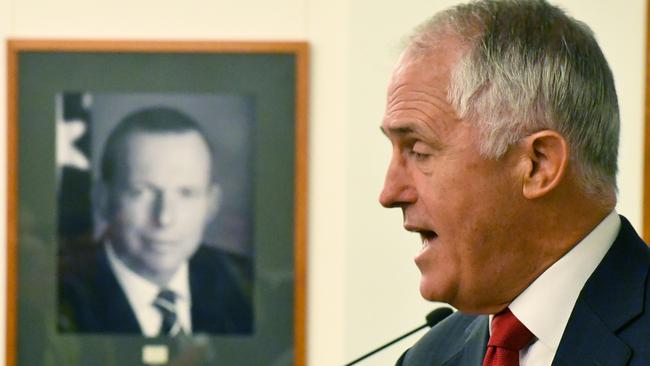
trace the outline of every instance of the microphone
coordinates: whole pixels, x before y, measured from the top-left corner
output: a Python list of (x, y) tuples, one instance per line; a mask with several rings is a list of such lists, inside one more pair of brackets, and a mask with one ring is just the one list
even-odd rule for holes
[(453, 313), (452, 309), (448, 307), (442, 307), (435, 309), (425, 316), (426, 323), (389, 342), (370, 352), (344, 365), (345, 366), (350, 366), (355, 364), (363, 360), (388, 347), (401, 340), (426, 327), (432, 327)]

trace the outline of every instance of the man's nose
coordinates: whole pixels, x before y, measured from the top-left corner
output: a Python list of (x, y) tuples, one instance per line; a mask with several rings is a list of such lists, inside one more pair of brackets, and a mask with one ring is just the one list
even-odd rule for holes
[(406, 165), (406, 160), (397, 155), (393, 157), (388, 168), (383, 188), (379, 198), (381, 205), (387, 208), (402, 207), (408, 204), (416, 202), (417, 196), (417, 192), (412, 183), (411, 174)]
[(175, 212), (175, 205), (174, 200), (170, 193), (166, 192), (157, 192), (154, 207), (153, 218), (156, 225), (161, 227), (170, 225), (174, 222), (176, 213)]

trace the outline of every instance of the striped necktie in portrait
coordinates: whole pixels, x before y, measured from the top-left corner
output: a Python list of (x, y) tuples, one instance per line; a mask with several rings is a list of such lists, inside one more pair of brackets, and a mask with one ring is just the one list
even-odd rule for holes
[(172, 291), (167, 289), (161, 289), (153, 304), (160, 312), (162, 319), (159, 336), (176, 336), (183, 332), (178, 319), (176, 309), (176, 299), (177, 295)]

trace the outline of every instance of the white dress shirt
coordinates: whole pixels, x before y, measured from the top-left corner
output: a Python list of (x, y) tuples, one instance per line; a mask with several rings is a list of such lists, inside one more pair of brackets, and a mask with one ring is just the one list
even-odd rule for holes
[[(161, 288), (156, 284), (144, 278), (127, 267), (117, 256), (110, 243), (105, 246), (109, 263), (134, 312), (143, 334), (148, 337), (158, 336), (162, 322), (162, 316), (160, 312), (153, 304)], [(165, 288), (171, 290), (177, 295), (176, 302), (177, 318), (185, 334), (191, 334), (191, 298), (189, 284), (189, 273), (187, 260), (181, 266), (171, 279)]]
[(520, 366), (550, 366), (557, 351), (561, 339), (580, 292), (589, 278), (610, 248), (618, 234), (621, 224), (618, 214), (613, 210), (600, 224), (572, 249), (545, 271), (509, 305), (511, 311), (534, 335), (536, 339), (530, 346), (520, 352)]

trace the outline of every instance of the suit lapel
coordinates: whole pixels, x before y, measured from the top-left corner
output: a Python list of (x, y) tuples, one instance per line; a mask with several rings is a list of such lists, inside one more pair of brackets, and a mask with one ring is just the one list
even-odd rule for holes
[(211, 278), (198, 271), (195, 265), (190, 260), (190, 290), (192, 298), (191, 315), (192, 327), (193, 333), (210, 332), (213, 322), (208, 320), (215, 315), (224, 311), (221, 307), (222, 301), (213, 295), (213, 287)]
[(456, 312), (426, 333), (412, 348), (406, 351), (398, 361), (396, 365), (431, 366), (458, 366), (481, 365), (487, 342), (488, 332), (488, 316), (468, 315)]
[(464, 337), (459, 339), (457, 345), (448, 349), (449, 353), (445, 356), (443, 356), (443, 360), (440, 366), (454, 366), (481, 365), (485, 354), (487, 342), (489, 336), (488, 327), (488, 316), (477, 316), (467, 327), (464, 333)]
[(467, 328), (465, 342), (462, 352), (457, 359), (458, 362), (450, 363), (446, 363), (443, 365), (481, 365), (485, 354), (489, 335), (488, 326), (489, 316), (478, 316), (474, 322)]
[(107, 332), (124, 333), (141, 333), (140, 326), (124, 292), (110, 267), (105, 253), (102, 249), (98, 254), (98, 262), (95, 288), (100, 290), (96, 292), (99, 297), (97, 304), (103, 313), (100, 317), (101, 321), (106, 322), (102, 326)]
[(191, 313), (193, 333), (226, 333), (227, 310), (225, 307), (227, 296), (222, 290), (221, 284), (220, 280), (224, 278), (223, 269), (223, 264), (217, 261), (209, 255), (206, 250), (201, 247), (189, 261), (190, 289), (192, 300)]
[(626, 365), (631, 355), (631, 349), (615, 334), (629, 322), (643, 312), (643, 300), (645, 296), (645, 284), (648, 271), (648, 259), (645, 245), (625, 218), (621, 217), (622, 225), (618, 236), (607, 254), (585, 285), (578, 299), (565, 330), (553, 363), (554, 366), (567, 365)]
[(576, 305), (572, 314), (553, 362), (552, 366), (586, 365), (619, 366), (626, 365), (631, 353), (629, 347), (618, 338), (586, 304), (583, 302)]

